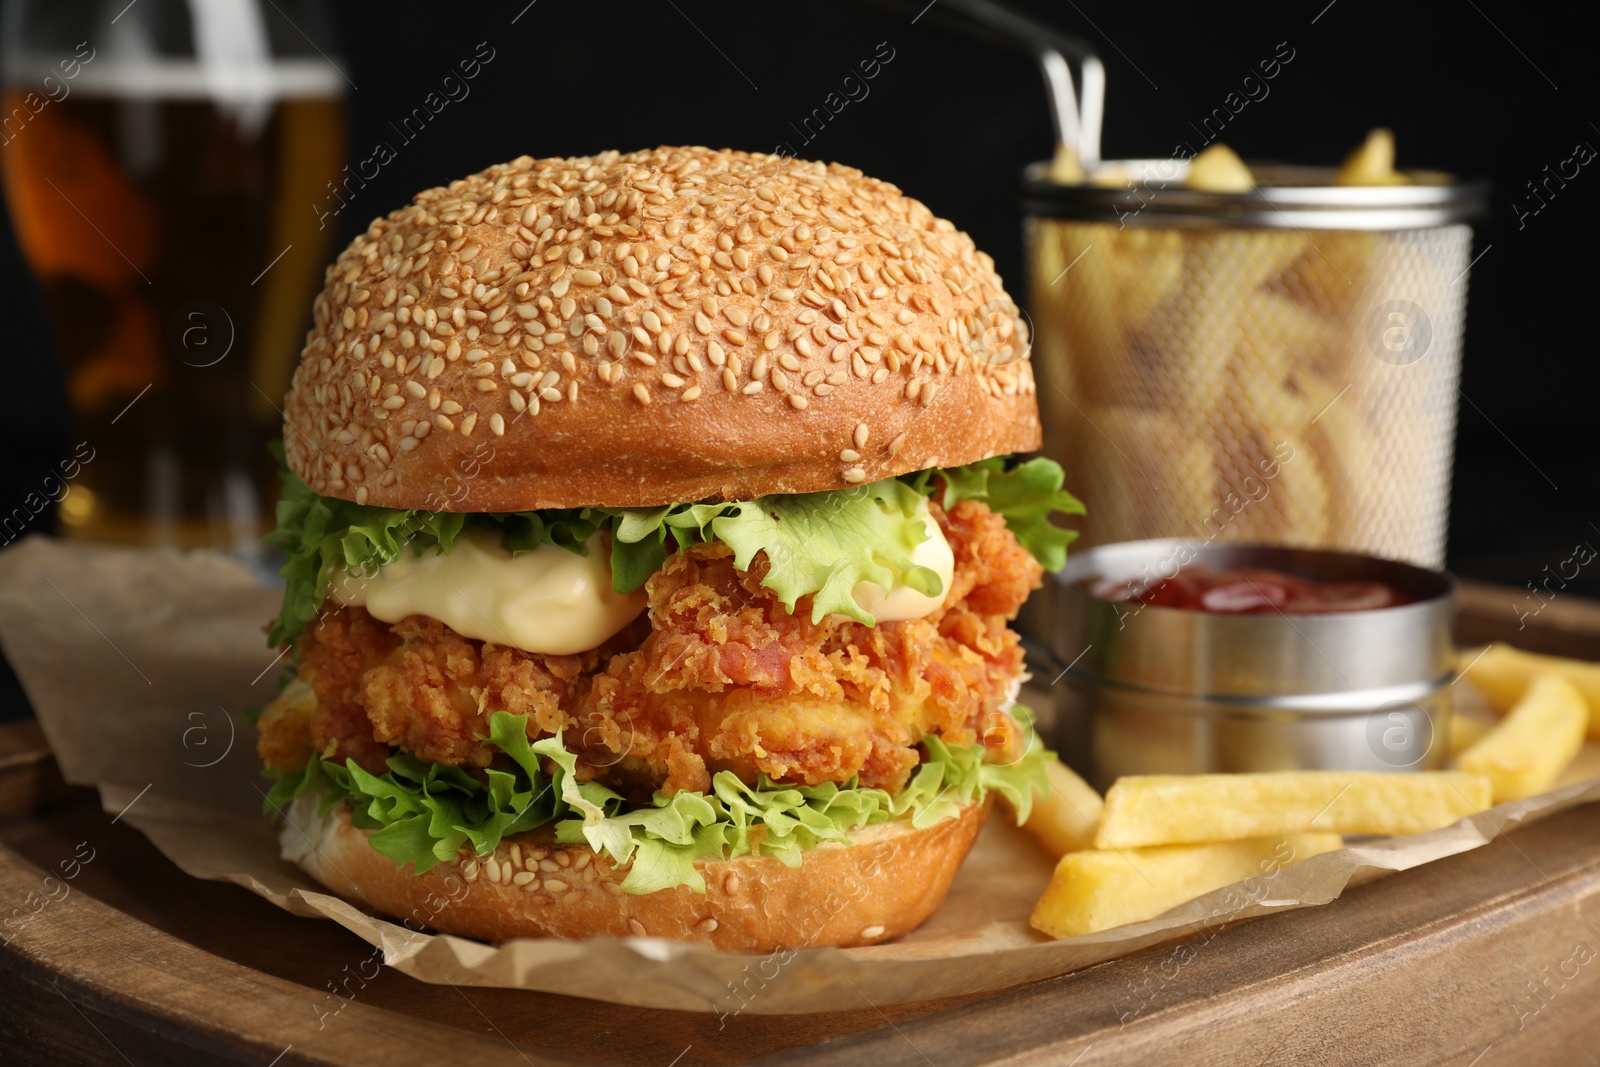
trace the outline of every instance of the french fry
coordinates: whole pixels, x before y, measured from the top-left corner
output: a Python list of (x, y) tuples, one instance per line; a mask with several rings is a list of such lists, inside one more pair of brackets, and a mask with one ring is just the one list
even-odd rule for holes
[(1069, 852), (1091, 848), (1104, 804), (1103, 798), (1083, 779), (1059, 761), (1051, 761), (1047, 766), (1051, 786), (1049, 796), (1036, 798), (1025, 828), (1036, 835), (1051, 854), (1059, 857)]
[(1387, 773), (1342, 771), (1286, 771), (1265, 773), (1137, 776), (1120, 778), (1110, 789), (1096, 840), (1096, 848), (1122, 848), (1232, 840), (1318, 831), (1352, 834), (1402, 835), (1438, 828), (1490, 807), (1490, 781), (1481, 774), (1462, 772)]
[(1078, 154), (1064, 143), (1058, 141), (1049, 170), (1050, 181), (1063, 184), (1078, 184), (1085, 180), (1085, 172)]
[(1284, 866), (1343, 846), (1339, 834), (1315, 833), (1207, 844), (1162, 846), (1114, 851), (1078, 851), (1063, 856), (1031, 917), (1031, 924), (1043, 933), (1058, 938), (1090, 933), (1155, 917), (1184, 902), (1251, 877), (1269, 877)]
[(1336, 173), (1335, 184), (1345, 186), (1367, 186), (1408, 184), (1407, 175), (1394, 170), (1395, 146), (1392, 132), (1385, 128), (1376, 128), (1369, 133), (1365, 141), (1347, 157)]
[(1367, 501), (1384, 482), (1380, 475), (1387, 454), (1357, 406), (1362, 398), (1359, 394), (1333, 397), (1324, 405), (1321, 417), (1304, 431), (1305, 452), (1293, 461), (1297, 464), (1304, 459), (1315, 465), (1324, 476), (1330, 498), (1340, 503), (1332, 509), (1329, 537), (1333, 544), (1352, 544), (1357, 542), (1362, 528), (1376, 509)]
[(1548, 673), (1560, 674), (1573, 684), (1583, 696), (1589, 710), (1588, 735), (1600, 740), (1600, 664), (1532, 653), (1497, 642), (1481, 653), (1471, 650), (1461, 653), (1459, 661), (1467, 679), (1498, 712), (1508, 711), (1521, 699), (1537, 676)]
[[(1157, 412), (1127, 407), (1103, 407), (1071, 413), (1068, 456), (1077, 457), (1080, 493), (1101, 503), (1091, 524), (1096, 540), (1107, 543), (1147, 536), (1150, 529), (1159, 527), (1164, 507), (1193, 517), (1192, 536), (1208, 537), (1218, 526), (1206, 522), (1218, 506), (1212, 458), (1205, 442)], [(1160, 485), (1165, 498), (1154, 492), (1129, 491), (1130, 487), (1150, 487)], [(1224, 508), (1218, 521), (1228, 516)]]
[(1480, 717), (1463, 715), (1458, 712), (1451, 717), (1446, 748), (1452, 757), (1458, 756), (1474, 745), (1495, 726), (1495, 722)]
[(1241, 193), (1253, 191), (1256, 183), (1248, 167), (1233, 150), (1220, 142), (1210, 146), (1193, 158), (1185, 183), (1188, 188), (1222, 193)]
[(1581, 750), (1590, 712), (1580, 691), (1569, 681), (1557, 673), (1538, 676), (1509, 714), (1457, 759), (1459, 769), (1487, 776), (1491, 784), (1495, 803), (1525, 798), (1546, 791)]

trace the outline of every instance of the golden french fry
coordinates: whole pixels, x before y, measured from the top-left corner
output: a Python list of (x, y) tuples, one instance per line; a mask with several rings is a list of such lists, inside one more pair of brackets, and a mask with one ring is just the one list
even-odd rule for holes
[(1466, 677), (1497, 711), (1506, 712), (1522, 698), (1537, 676), (1548, 673), (1560, 674), (1573, 684), (1583, 696), (1589, 710), (1588, 735), (1600, 740), (1600, 664), (1528, 652), (1497, 642), (1481, 652), (1468, 650), (1461, 653), (1458, 661)]
[(1484, 774), (1491, 783), (1495, 803), (1525, 798), (1548, 790), (1581, 749), (1590, 714), (1583, 696), (1571, 682), (1557, 673), (1538, 676), (1507, 716), (1457, 759), (1460, 770)]
[(1121, 848), (1231, 840), (1317, 831), (1351, 834), (1412, 834), (1444, 826), (1490, 807), (1490, 781), (1481, 774), (1462, 772), (1387, 773), (1340, 771), (1286, 771), (1267, 773), (1135, 776), (1118, 779), (1106, 796), (1106, 807), (1096, 839), (1096, 848)]
[(1132, 371), (1124, 345), (1115, 296), (1105, 270), (1114, 253), (1103, 236), (1116, 228), (1065, 220), (1038, 219), (1030, 221), (1030, 244), (1034, 260), (1031, 297), (1035, 309), (1046, 309), (1056, 329), (1042, 331), (1035, 339), (1034, 361), (1039, 365), (1040, 378), (1052, 387), (1040, 390), (1040, 402), (1065, 404), (1067, 396), (1076, 404), (1114, 402)]
[(1099, 247), (1103, 242), (1108, 254), (1101, 263), (1109, 281), (1113, 313), (1125, 343), (1131, 343), (1159, 314), (1158, 307), (1176, 292), (1183, 281), (1183, 231), (1132, 226), (1120, 229), (1111, 224), (1105, 224), (1096, 231), (1094, 242)]
[(1058, 141), (1049, 170), (1049, 176), (1052, 181), (1062, 184), (1078, 184), (1085, 180), (1085, 172), (1077, 153), (1063, 143)]
[(1480, 717), (1463, 715), (1458, 712), (1451, 717), (1446, 748), (1452, 757), (1458, 756), (1475, 744), (1495, 726), (1494, 721)]
[(1080, 935), (1153, 918), (1186, 901), (1246, 879), (1269, 877), (1284, 866), (1343, 846), (1339, 834), (1315, 833), (1207, 844), (1162, 846), (1114, 851), (1083, 851), (1064, 854), (1032, 915), (1031, 924), (1045, 934), (1058, 938)]
[(1047, 765), (1051, 788), (1048, 796), (1036, 798), (1029, 818), (1023, 826), (1038, 837), (1047, 849), (1055, 856), (1092, 847), (1095, 833), (1104, 804), (1103, 798), (1077, 774), (1057, 760)]
[(1345, 395), (1328, 398), (1315, 425), (1308, 426), (1303, 435), (1306, 447), (1289, 466), (1305, 460), (1316, 465), (1325, 477), (1329, 496), (1339, 504), (1332, 509), (1330, 539), (1337, 544), (1355, 544), (1363, 524), (1377, 511), (1374, 497), (1386, 482), (1381, 476), (1387, 455), (1372, 428), (1364, 419), (1359, 407), (1362, 397), (1353, 390)]
[[(1068, 455), (1078, 460), (1082, 495), (1100, 502), (1091, 526), (1097, 540), (1109, 543), (1147, 535), (1161, 524), (1162, 508), (1194, 516), (1190, 535), (1203, 538), (1226, 526), (1229, 515), (1225, 508), (1211, 520), (1217, 504), (1212, 457), (1206, 443), (1169, 418), (1155, 412), (1123, 407), (1102, 407), (1073, 413), (1075, 431)], [(1158, 485), (1164, 499), (1153, 490)]]
[(1253, 191), (1256, 185), (1251, 171), (1235, 152), (1219, 141), (1199, 153), (1191, 162), (1185, 184), (1188, 188), (1222, 193), (1241, 193)]
[(1312, 230), (1286, 233), (1286, 237), (1297, 242), (1297, 253), (1266, 285), (1266, 289), (1325, 317), (1336, 339), (1347, 336), (1373, 302), (1366, 288), (1373, 266), (1393, 240), (1389, 235), (1365, 232)]
[(1371, 130), (1364, 142), (1345, 159), (1335, 176), (1335, 184), (1346, 186), (1364, 186), (1408, 184), (1408, 177), (1394, 170), (1395, 146), (1392, 132), (1384, 127)]

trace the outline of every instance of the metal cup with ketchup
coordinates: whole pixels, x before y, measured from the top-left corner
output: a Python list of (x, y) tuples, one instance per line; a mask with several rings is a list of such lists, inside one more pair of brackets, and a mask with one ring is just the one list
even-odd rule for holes
[(1057, 748), (1080, 756), (1080, 770), (1101, 789), (1122, 775), (1320, 769), (1398, 771), (1436, 769), (1447, 759), (1455, 582), (1449, 575), (1391, 561), (1332, 551), (1209, 544), (1199, 541), (1162, 539), (1101, 546), (1075, 556), (1061, 574), (1050, 650), (1064, 667), (1058, 681)]

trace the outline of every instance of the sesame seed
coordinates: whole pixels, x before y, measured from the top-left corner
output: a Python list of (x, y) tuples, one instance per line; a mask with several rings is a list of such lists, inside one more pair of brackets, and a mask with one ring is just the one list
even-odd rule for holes
[(864, 422), (859, 422), (854, 430), (853, 441), (858, 449), (865, 447), (869, 438), (870, 430), (868, 424)]
[(901, 451), (904, 446), (907, 437), (906, 433), (902, 432), (889, 442), (887, 449), (891, 456), (896, 455)]
[(590, 269), (580, 269), (572, 272), (571, 279), (573, 283), (585, 286), (596, 286), (601, 284), (603, 279), (597, 271)]
[(753, 395), (762, 391), (764, 387), (763, 381), (751, 381), (744, 386), (741, 391), (745, 395)]
[(470, 436), (475, 428), (478, 416), (476, 412), (470, 412), (465, 415), (460, 425), (459, 432), (464, 436)]
[(847, 482), (853, 484), (864, 481), (866, 477), (866, 472), (861, 467), (850, 467), (845, 470), (842, 475), (843, 479)]
[(661, 375), (661, 380), (662, 384), (670, 388), (681, 388), (684, 384), (684, 379), (675, 374), (669, 373)]
[(512, 876), (512, 883), (517, 886), (525, 886), (534, 881), (537, 877), (534, 873), (526, 871), (521, 871)]
[(382, 407), (389, 410), (396, 410), (404, 406), (406, 402), (404, 398), (397, 395), (386, 398), (382, 403)]
[(544, 889), (551, 892), (566, 892), (570, 887), (569, 883), (563, 880), (551, 878), (544, 880), (543, 885)]
[(698, 398), (702, 392), (701, 386), (696, 384), (685, 390), (680, 396), (680, 400), (685, 401), (692, 401)]
[(365, 485), (358, 487), (356, 494), (356, 503), (364, 505), (368, 502), (368, 489)]
[(788, 398), (790, 405), (798, 410), (805, 410), (809, 405), (809, 401), (807, 397), (798, 393), (789, 393)]
[(649, 390), (645, 384), (641, 382), (634, 382), (632, 389), (633, 394), (641, 404), (648, 405), (651, 403), (651, 395)]
[(841, 462), (854, 464), (861, 460), (861, 454), (852, 449), (844, 449), (839, 454), (839, 458)]
[(497, 436), (503, 436), (505, 432), (505, 422), (503, 416), (497, 412), (490, 415), (489, 420), (490, 427), (493, 433)]

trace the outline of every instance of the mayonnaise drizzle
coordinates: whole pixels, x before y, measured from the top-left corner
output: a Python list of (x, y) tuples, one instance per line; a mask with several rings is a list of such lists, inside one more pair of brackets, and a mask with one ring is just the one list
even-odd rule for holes
[(613, 590), (609, 557), (601, 540), (591, 540), (586, 557), (551, 544), (513, 555), (502, 546), (499, 531), (475, 529), (462, 532), (446, 555), (427, 548), (419, 555), (408, 549), (369, 579), (336, 574), (329, 594), (343, 604), (364, 606), (375, 618), (392, 623), (416, 613), (440, 620), (460, 635), (539, 654), (566, 655), (593, 649), (622, 629), (646, 608), (645, 592), (619, 594)]

